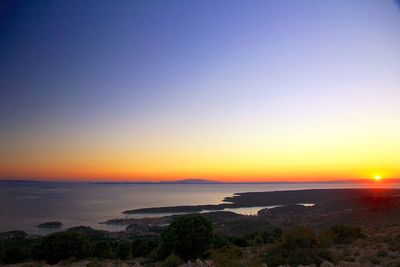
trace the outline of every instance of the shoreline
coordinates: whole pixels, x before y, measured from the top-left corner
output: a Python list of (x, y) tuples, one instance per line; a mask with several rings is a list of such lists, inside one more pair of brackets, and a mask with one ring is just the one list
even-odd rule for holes
[[(379, 214), (386, 211), (400, 215), (399, 209), (400, 205), (400, 189), (390, 188), (354, 188), (338, 189), (312, 189), (234, 193), (230, 196), (224, 197), (221, 204), (193, 205), (142, 208), (124, 211), (124, 217), (111, 217), (99, 220), (91, 224), (67, 224), (59, 230), (63, 230), (78, 226), (89, 226), (95, 229), (115, 233), (127, 231), (126, 227), (132, 224), (148, 225), (166, 225), (174, 218), (189, 213), (199, 213), (212, 219), (216, 217), (232, 221), (239, 219), (260, 220), (279, 225), (283, 224), (283, 218), (291, 217), (287, 220), (292, 220), (303, 215), (319, 218), (326, 214), (332, 214), (339, 222), (350, 223), (357, 221), (344, 218), (344, 214), (358, 216), (369, 219), (367, 212)], [(256, 215), (237, 212), (233, 209), (253, 208), (255, 207), (261, 208)], [(395, 217), (388, 218), (386, 213), (380, 221), (400, 223)], [(46, 235), (54, 231), (39, 231), (31, 234)], [(298, 204), (305, 204), (314, 204), (314, 207), (302, 207)], [(17, 230), (26, 230), (16, 227), (2, 232)], [(372, 217), (371, 223), (378, 221), (376, 217)], [(304, 223), (309, 224), (310, 218), (304, 219)], [(68, 218), (60, 219), (64, 223)], [(270, 209), (271, 206), (282, 206)], [(41, 223), (47, 222), (44, 218)], [(287, 214), (282, 211), (287, 210)]]
[(226, 197), (224, 201), (231, 201), (231, 204), (186, 206), (160, 207), (134, 210), (137, 212), (144, 211), (143, 215), (159, 212), (160, 217), (112, 219), (104, 223), (111, 224), (127, 225), (127, 231), (131, 225), (142, 228), (167, 225), (174, 219), (184, 214), (163, 214), (163, 212), (184, 211), (188, 213), (196, 213), (205, 207), (219, 208), (226, 207), (235, 208), (258, 207), (267, 207), (276, 206), (272, 208), (261, 208), (255, 216), (239, 214), (232, 211), (216, 210), (200, 213), (203, 216), (208, 218), (224, 232), (235, 234), (234, 230), (230, 229), (230, 225), (234, 225), (246, 221), (255, 228), (276, 226), (277, 227), (289, 228), (293, 225), (300, 224), (317, 229), (336, 224), (353, 224), (368, 227), (375, 227), (400, 223), (400, 189), (315, 189), (311, 190), (299, 190), (264, 192), (257, 192), (239, 193), (232, 197)]

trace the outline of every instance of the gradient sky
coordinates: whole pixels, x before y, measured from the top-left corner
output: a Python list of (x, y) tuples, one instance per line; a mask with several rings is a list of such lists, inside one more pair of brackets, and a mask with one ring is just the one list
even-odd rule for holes
[(1, 179), (20, 178), (79, 180), (157, 180), (189, 178), (205, 178), (229, 181), (308, 180), (367, 178), (378, 174), (388, 178), (400, 177), (400, 11), (393, 0), (353, 0), (321, 1), (317, 0), (225, 1), (114, 1), (61, 1), (12, 1), (0, 3), (0, 175)]

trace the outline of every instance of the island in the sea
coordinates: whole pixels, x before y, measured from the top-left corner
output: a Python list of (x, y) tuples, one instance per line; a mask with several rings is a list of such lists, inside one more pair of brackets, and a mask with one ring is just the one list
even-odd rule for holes
[(39, 224), (38, 227), (41, 228), (61, 228), (62, 226), (62, 222), (58, 221), (50, 221), (52, 222), (47, 222)]

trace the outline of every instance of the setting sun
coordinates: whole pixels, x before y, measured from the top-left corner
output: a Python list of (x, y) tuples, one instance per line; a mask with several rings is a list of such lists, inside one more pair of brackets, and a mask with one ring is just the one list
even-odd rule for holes
[(381, 176), (379, 175), (377, 175), (374, 177), (376, 181), (377, 181), (381, 180)]

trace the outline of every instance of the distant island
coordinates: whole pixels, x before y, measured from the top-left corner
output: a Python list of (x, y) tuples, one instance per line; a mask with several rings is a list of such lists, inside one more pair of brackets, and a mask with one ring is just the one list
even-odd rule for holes
[(203, 179), (183, 179), (185, 180), (169, 181), (163, 181), (159, 183), (164, 183), (181, 184), (218, 184), (223, 183), (223, 182), (211, 180)]
[(182, 179), (184, 180), (169, 181), (165, 181), (151, 182), (147, 181), (137, 182), (133, 181), (117, 182), (93, 182), (91, 183), (98, 184), (222, 184), (225, 182), (211, 180), (203, 179)]
[(58, 221), (52, 221), (50, 222), (46, 222), (38, 225), (39, 228), (48, 228), (46, 229), (55, 228), (61, 228), (62, 226), (62, 222)]

